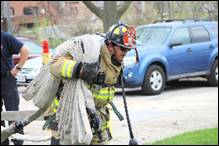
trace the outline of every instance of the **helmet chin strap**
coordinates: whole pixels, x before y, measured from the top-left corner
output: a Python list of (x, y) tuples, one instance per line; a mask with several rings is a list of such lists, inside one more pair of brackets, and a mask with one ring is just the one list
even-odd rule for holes
[(136, 59), (136, 63), (139, 63), (139, 57), (138, 52), (136, 47), (135, 49)]
[(115, 54), (111, 55), (111, 60), (112, 64), (118, 67), (122, 65), (122, 63), (116, 59), (115, 55), (113, 55)]

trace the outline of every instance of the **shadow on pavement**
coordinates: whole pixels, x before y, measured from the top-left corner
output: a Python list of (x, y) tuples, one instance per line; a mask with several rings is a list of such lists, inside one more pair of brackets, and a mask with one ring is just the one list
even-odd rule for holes
[[(211, 87), (207, 84), (206, 80), (192, 80), (194, 81), (188, 80), (181, 80), (183, 81), (178, 81), (172, 82), (167, 84), (163, 92), (169, 91), (173, 91), (189, 89), (196, 88)], [(126, 89), (125, 89), (127, 97), (128, 96), (147, 96), (142, 93), (140, 89), (133, 89), (133, 90), (129, 88), (128, 90)], [(122, 91), (119, 91), (115, 94), (118, 95), (122, 95)], [(150, 96), (152, 95), (147, 95)]]

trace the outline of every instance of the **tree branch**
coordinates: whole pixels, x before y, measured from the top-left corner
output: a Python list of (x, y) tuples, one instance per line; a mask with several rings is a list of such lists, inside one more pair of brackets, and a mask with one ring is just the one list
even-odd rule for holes
[(98, 17), (102, 20), (103, 20), (104, 16), (103, 15), (103, 11), (99, 8), (94, 5), (91, 1), (83, 1), (83, 2), (90, 11), (92, 12)]
[(131, 3), (131, 1), (125, 1), (123, 6), (122, 7), (118, 9), (118, 18), (120, 18), (124, 13), (127, 9)]

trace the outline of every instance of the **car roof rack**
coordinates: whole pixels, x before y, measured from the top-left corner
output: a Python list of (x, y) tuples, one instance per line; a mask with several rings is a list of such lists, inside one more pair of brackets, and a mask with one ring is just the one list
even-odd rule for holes
[(167, 22), (173, 22), (180, 21), (184, 23), (189, 22), (194, 22), (207, 21), (216, 21), (212, 19), (168, 19), (166, 20), (156, 20), (152, 22), (153, 24), (158, 23), (165, 22), (169, 23)]
[(183, 19), (169, 19), (165, 20), (157, 20), (153, 21), (153, 25), (155, 23), (166, 22), (170, 22), (179, 21), (183, 21)]

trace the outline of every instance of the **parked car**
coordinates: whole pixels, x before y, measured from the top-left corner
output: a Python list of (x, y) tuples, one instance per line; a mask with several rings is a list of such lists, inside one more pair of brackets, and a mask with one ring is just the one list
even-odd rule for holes
[[(42, 55), (42, 46), (36, 41), (26, 38), (21, 37), (17, 37), (17, 39), (23, 43), (23, 44), (29, 48), (29, 54), (28, 59), (34, 58)], [(18, 55), (13, 55), (12, 58), (13, 56), (13, 61), (15, 65), (19, 62), (20, 58), (20, 57), (19, 53)]]
[(41, 57), (37, 57), (27, 60), (21, 70), (17, 75), (16, 77), (17, 79), (17, 85), (23, 85), (25, 86), (29, 84), (36, 76), (40, 71), (40, 70), (43, 65), (42, 61), (42, 57), (40, 56)]
[(208, 80), (208, 84), (214, 86), (218, 86), (218, 22), (212, 21), (188, 21), (183, 21), (158, 22), (153, 24), (141, 26), (137, 27), (137, 49), (139, 53), (139, 58), (140, 62), (137, 64), (135, 64), (135, 52), (131, 51), (127, 54), (124, 60), (124, 66), (125, 64), (124, 73), (125, 83), (126, 87), (141, 87), (144, 94), (153, 95), (160, 94), (163, 90), (167, 82), (169, 82), (188, 77), (198, 77), (196, 76), (206, 77)]

